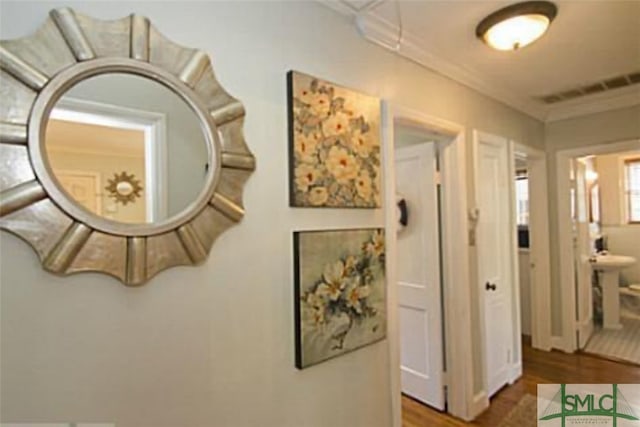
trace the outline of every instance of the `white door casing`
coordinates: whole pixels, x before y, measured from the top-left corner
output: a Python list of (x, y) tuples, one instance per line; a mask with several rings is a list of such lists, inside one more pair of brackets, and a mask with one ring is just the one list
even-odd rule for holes
[(475, 141), (476, 149), (476, 192), (479, 212), (477, 232), (478, 282), (479, 288), (481, 318), (484, 324), (485, 363), (486, 389), (490, 397), (510, 381), (510, 368), (513, 349), (512, 345), (513, 327), (512, 299), (513, 275), (511, 270), (513, 253), (510, 188), (511, 184), (508, 162), (509, 147), (506, 139), (490, 135), (478, 133)]
[(576, 277), (577, 307), (578, 349), (584, 349), (594, 329), (593, 320), (592, 284), (591, 277), (592, 272), (589, 260), (591, 255), (589, 233), (589, 194), (586, 179), (586, 165), (578, 160), (574, 162), (575, 169), (574, 204), (575, 208), (574, 225), (574, 258)]
[(94, 171), (64, 170), (57, 169), (56, 172), (56, 178), (65, 191), (69, 193), (75, 201), (91, 212), (100, 216), (103, 214), (102, 207), (101, 181), (100, 174)]
[(551, 350), (551, 313), (550, 286), (551, 282), (550, 261), (550, 247), (548, 197), (546, 157), (544, 152), (517, 145), (517, 149), (527, 153), (527, 162), (529, 181), (530, 213), (529, 217), (530, 269), (531, 288), (530, 296), (530, 310), (532, 314), (532, 344), (534, 348), (547, 351)]
[(469, 421), (486, 409), (490, 405), (485, 393), (474, 393), (474, 372), (478, 369), (473, 360), (481, 350), (475, 348), (473, 337), (478, 323), (472, 320), (472, 312), (477, 300), (473, 297), (475, 286), (471, 281), (469, 234), (460, 230), (467, 230), (468, 195), (467, 162), (466, 130), (462, 125), (432, 116), (419, 111), (382, 101), (382, 119), (384, 174), (384, 210), (387, 250), (386, 268), (388, 281), (392, 284), (387, 291), (389, 356), (392, 426), (402, 427), (402, 412), (400, 356), (400, 333), (398, 307), (398, 290), (396, 284), (397, 208), (394, 195), (396, 190), (395, 157), (396, 127), (403, 126), (424, 130), (428, 133), (440, 135), (439, 148), (439, 158), (441, 166), (441, 207), (442, 263), (444, 335), (447, 347), (446, 360), (447, 412), (456, 417)]
[(425, 143), (396, 150), (396, 187), (408, 203), (409, 221), (407, 227), (400, 232), (397, 238), (397, 269), (400, 330), (401, 381), (402, 392), (443, 411), (445, 404), (443, 377), (443, 351), (441, 294), (438, 213), (438, 202), (436, 180), (436, 164), (435, 143)]

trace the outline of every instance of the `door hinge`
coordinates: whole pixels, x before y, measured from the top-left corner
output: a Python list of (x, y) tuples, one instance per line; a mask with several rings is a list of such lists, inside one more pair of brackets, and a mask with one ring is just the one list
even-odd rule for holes
[(439, 186), (440, 184), (441, 186), (441, 172), (439, 171), (435, 171), (434, 178), (435, 184)]
[(449, 384), (449, 379), (448, 374), (446, 371), (442, 373), (442, 375), (441, 379), (442, 383), (445, 387)]

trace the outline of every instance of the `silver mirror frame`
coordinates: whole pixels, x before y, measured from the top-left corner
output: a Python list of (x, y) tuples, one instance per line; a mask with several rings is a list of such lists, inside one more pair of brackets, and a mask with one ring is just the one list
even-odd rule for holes
[[(87, 271), (106, 273), (131, 286), (141, 285), (161, 271), (174, 266), (199, 264), (205, 260), (216, 238), (244, 217), (242, 195), (245, 182), (255, 169), (255, 159), (245, 142), (242, 130), (245, 112), (241, 103), (225, 92), (216, 79), (208, 57), (204, 52), (179, 46), (162, 36), (145, 17), (134, 15), (115, 21), (99, 21), (64, 8), (52, 10), (49, 17), (35, 34), (21, 39), (0, 41), (0, 152), (0, 227), (22, 238), (34, 248), (46, 270), (61, 275)], [(49, 113), (59, 98), (73, 85), (89, 77), (110, 72), (125, 72), (147, 77), (171, 89), (185, 101), (199, 118), (210, 152), (209, 169), (204, 187), (197, 199), (176, 216), (158, 224), (124, 224), (99, 217), (83, 209), (59, 187), (44, 154), (44, 136)]]

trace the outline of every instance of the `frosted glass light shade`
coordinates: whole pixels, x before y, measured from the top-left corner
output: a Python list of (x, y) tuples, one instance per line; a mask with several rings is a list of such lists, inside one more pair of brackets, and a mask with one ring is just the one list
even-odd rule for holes
[(488, 30), (483, 37), (485, 42), (490, 46), (498, 50), (515, 50), (528, 45), (542, 36), (546, 31), (551, 21), (544, 15), (526, 15), (510, 18), (495, 25)]
[(544, 34), (557, 14), (557, 8), (553, 3), (546, 1), (530, 1), (511, 5), (493, 13), (482, 20), (476, 29), (476, 35), (492, 48), (503, 51), (516, 50), (532, 43)]

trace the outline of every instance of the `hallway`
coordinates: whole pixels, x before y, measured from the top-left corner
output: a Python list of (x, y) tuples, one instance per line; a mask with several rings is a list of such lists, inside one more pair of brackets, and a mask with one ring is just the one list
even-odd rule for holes
[(402, 399), (403, 427), (423, 427), (427, 426), (456, 427), (473, 426), (496, 427), (527, 393), (536, 396), (537, 383), (640, 383), (640, 367), (606, 360), (584, 354), (567, 354), (555, 351), (547, 352), (532, 349), (530, 345), (523, 343), (523, 358), (524, 370), (522, 378), (514, 384), (502, 390), (492, 399), (490, 408), (486, 411), (472, 423), (466, 423), (447, 415), (431, 409), (405, 396)]

